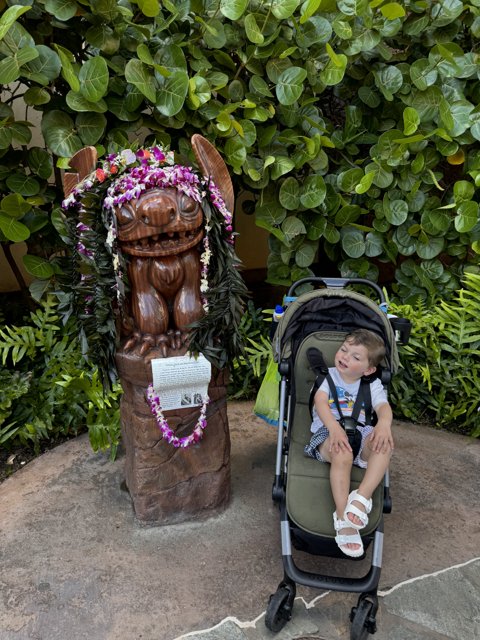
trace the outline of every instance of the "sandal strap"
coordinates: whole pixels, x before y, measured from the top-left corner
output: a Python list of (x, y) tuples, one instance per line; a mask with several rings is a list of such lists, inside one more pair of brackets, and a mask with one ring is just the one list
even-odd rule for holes
[(357, 534), (340, 534), (335, 537), (335, 540), (338, 545), (353, 544), (357, 544), (361, 546), (363, 544), (360, 536), (357, 531)]
[[(372, 508), (372, 499), (368, 500), (356, 491), (352, 491), (348, 497), (347, 505), (344, 514), (344, 518), (349, 521), (350, 525), (357, 529), (361, 529), (367, 526), (369, 519), (367, 514), (369, 514)], [(347, 514), (351, 514), (357, 516), (359, 519), (361, 524), (355, 524), (348, 519)], [(352, 503), (356, 501), (363, 505), (366, 511), (362, 510), (354, 504)]]
[[(345, 517), (347, 513), (350, 513), (356, 515), (361, 521), (364, 526), (369, 523), (368, 522), (368, 517), (366, 513), (354, 505), (352, 504), (351, 504), (346, 506), (345, 513)], [(350, 522), (350, 527), (353, 523)], [(352, 525), (355, 527), (358, 525)]]
[(372, 507), (372, 499), (367, 499), (355, 490), (350, 493), (348, 499), (347, 506), (351, 504), (354, 501), (360, 502), (365, 508), (366, 514), (370, 514)]

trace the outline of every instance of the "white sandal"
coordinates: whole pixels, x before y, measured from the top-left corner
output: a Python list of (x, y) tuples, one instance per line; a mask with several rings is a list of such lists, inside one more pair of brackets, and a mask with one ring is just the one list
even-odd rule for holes
[[(372, 499), (368, 500), (355, 490), (349, 494), (346, 509), (345, 507), (344, 517), (350, 526), (358, 530), (363, 529), (369, 523), (368, 515), (371, 511), (372, 507)], [(349, 519), (348, 514), (356, 515), (360, 520), (362, 524), (356, 524)], [(353, 504), (353, 502), (360, 502), (364, 507), (366, 511), (363, 511)]]
[[(339, 530), (352, 528), (350, 522), (345, 520), (339, 520), (335, 511), (333, 514), (334, 523), (334, 527), (337, 534), (335, 540), (339, 548), (345, 555), (356, 558), (362, 556), (364, 553), (363, 543), (358, 530), (352, 534), (339, 534)], [(355, 544), (360, 545), (358, 549), (352, 549), (343, 546), (348, 544)]]

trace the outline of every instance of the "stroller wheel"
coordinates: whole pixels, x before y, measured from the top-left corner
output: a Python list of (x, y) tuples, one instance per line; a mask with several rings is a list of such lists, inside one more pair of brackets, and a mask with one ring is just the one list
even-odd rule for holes
[(279, 632), (292, 617), (293, 602), (295, 597), (295, 589), (292, 590), (285, 586), (280, 586), (275, 593), (271, 595), (266, 609), (265, 624), (268, 629), (273, 632)]
[(350, 616), (350, 619), (352, 623), (351, 629), (350, 640), (366, 640), (369, 634), (373, 634), (377, 631), (375, 615), (377, 608), (376, 604), (365, 597), (360, 596), (357, 606), (352, 608)]

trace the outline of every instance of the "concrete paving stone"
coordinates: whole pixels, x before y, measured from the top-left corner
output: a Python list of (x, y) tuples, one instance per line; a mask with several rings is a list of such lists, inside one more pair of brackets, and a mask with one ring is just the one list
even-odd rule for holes
[(214, 628), (200, 632), (195, 632), (180, 636), (176, 640), (247, 640), (247, 637), (242, 629), (234, 622), (229, 620)]
[(378, 630), (371, 640), (450, 640), (449, 637), (422, 626), (396, 616), (388, 615), (377, 618), (378, 626)]
[(480, 559), (468, 564), (401, 585), (384, 598), (385, 605), (388, 611), (404, 618), (425, 626), (449, 638), (456, 640), (478, 640), (480, 636)]

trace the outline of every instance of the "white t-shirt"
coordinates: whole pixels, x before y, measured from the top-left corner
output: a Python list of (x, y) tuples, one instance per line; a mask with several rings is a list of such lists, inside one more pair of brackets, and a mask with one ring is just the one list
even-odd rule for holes
[[(360, 379), (353, 383), (346, 383), (343, 379), (338, 371), (334, 366), (329, 369), (330, 375), (335, 385), (341, 410), (344, 417), (351, 416), (360, 385)], [(370, 384), (372, 406), (374, 410), (381, 405), (388, 402), (386, 391), (379, 379), (375, 378)], [(329, 406), (334, 416), (337, 420), (341, 417), (337, 409), (335, 401), (331, 396), (329, 384), (326, 378), (318, 389), (324, 391), (329, 397)], [(313, 405), (311, 431), (314, 433), (324, 426), (318, 415)], [(365, 423), (365, 411), (361, 409), (358, 419), (360, 422)]]

